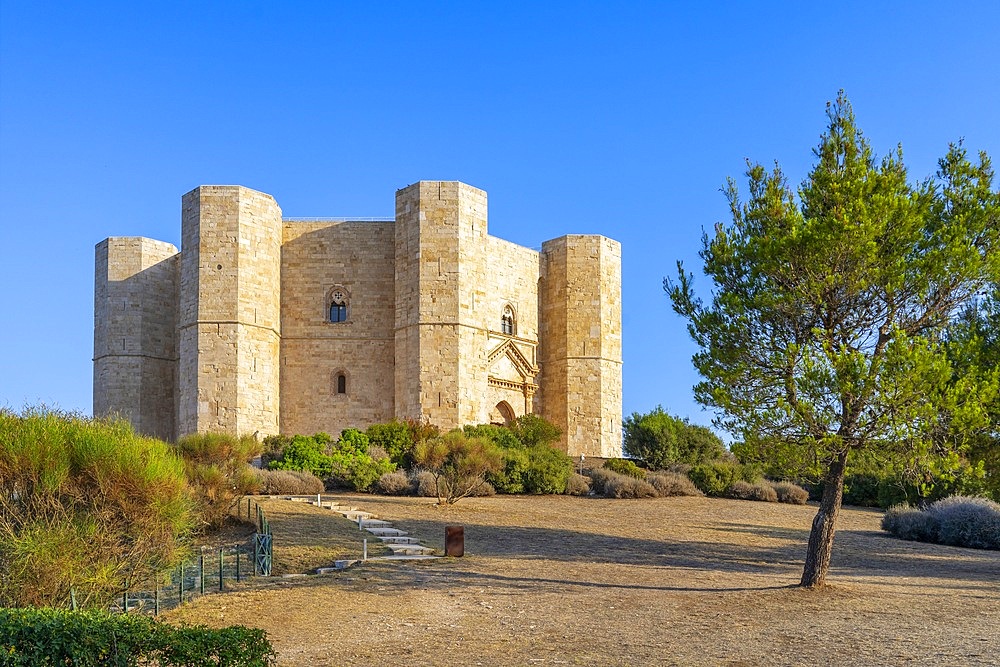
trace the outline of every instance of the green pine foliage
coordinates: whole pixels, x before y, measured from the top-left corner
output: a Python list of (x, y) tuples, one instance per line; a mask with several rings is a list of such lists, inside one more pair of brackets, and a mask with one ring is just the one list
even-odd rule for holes
[(703, 270), (713, 283), (709, 303), (694, 293), (693, 276), (679, 265), (677, 278), (663, 284), (700, 349), (693, 361), (703, 379), (695, 388), (698, 401), (718, 411), (720, 426), (750, 442), (767, 442), (784, 457), (795, 446), (805, 451), (792, 459), (813, 464), (823, 480), (824, 493), (811, 534), (802, 581), (806, 587), (824, 584), (849, 455), (854, 451), (876, 450), (892, 456), (902, 465), (919, 470), (962, 446), (961, 438), (935, 436), (939, 432), (970, 433), (983, 429), (990, 416), (982, 409), (996, 392), (994, 378), (956, 373), (945, 333), (948, 324), (981, 293), (1000, 278), (1000, 192), (994, 189), (992, 164), (983, 152), (974, 161), (960, 142), (949, 147), (934, 178), (911, 183), (900, 148), (879, 160), (857, 126), (851, 105), (842, 93), (828, 108), (828, 125), (815, 152), (816, 164), (801, 185), (793, 190), (780, 168), (748, 163), (749, 194), (743, 200), (732, 178), (726, 189), (732, 223), (719, 225), (703, 238)]

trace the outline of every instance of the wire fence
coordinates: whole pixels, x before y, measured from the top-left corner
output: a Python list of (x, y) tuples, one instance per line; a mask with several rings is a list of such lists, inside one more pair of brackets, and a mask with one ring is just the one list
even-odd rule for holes
[(170, 571), (161, 573), (151, 590), (125, 591), (116, 603), (111, 606), (110, 611), (120, 613), (149, 613), (157, 615), (164, 610), (173, 608), (200, 595), (223, 590), (250, 577), (270, 575), (273, 561), (273, 540), (270, 525), (262, 508), (252, 498), (239, 501), (236, 509), (239, 517), (255, 521), (257, 530), (246, 543), (202, 550)]

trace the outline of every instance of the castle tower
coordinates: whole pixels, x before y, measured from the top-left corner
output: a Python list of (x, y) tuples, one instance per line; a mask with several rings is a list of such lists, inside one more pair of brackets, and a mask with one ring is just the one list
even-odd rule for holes
[(395, 375), (395, 411), (398, 418), (428, 419), (444, 430), (479, 421), (481, 403), (487, 380), (486, 352), (487, 336), (478, 319), (475, 300), (486, 275), (484, 260), (487, 226), (487, 197), (484, 191), (459, 182), (422, 181), (396, 192)]
[(178, 329), (179, 345), (177, 435), (214, 431), (265, 436), (279, 432), (280, 287), (282, 228), (281, 211), (272, 196), (240, 186), (200, 186), (182, 198), (182, 251), (180, 264)]
[(542, 276), (539, 289), (540, 333), (539, 356), (542, 414), (562, 430), (563, 444), (570, 455), (612, 457), (621, 456), (622, 439), (621, 426), (622, 353), (621, 342), (621, 248), (619, 243), (605, 237), (592, 235), (568, 235), (544, 243), (542, 247)]
[(174, 423), (177, 359), (176, 338), (178, 251), (172, 244), (139, 237), (111, 237), (96, 245), (93, 412), (95, 416), (117, 414), (129, 420), (138, 431), (165, 439), (174, 439)]

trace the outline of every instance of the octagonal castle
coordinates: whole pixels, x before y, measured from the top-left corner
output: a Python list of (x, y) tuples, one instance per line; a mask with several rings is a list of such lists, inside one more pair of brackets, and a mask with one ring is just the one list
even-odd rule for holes
[(192, 432), (217, 431), (263, 435), (329, 432), (405, 418), (427, 420), (445, 430), (467, 424), (508, 422), (525, 413), (541, 414), (562, 430), (561, 447), (571, 456), (621, 456), (621, 251), (619, 242), (597, 235), (567, 235), (544, 243), (540, 253), (487, 234), (487, 193), (460, 182), (422, 181), (397, 191), (395, 220), (285, 219), (272, 196), (240, 186), (200, 186), (182, 197), (182, 251), (167, 243), (139, 237), (112, 237), (96, 245), (94, 387), (94, 415), (119, 413), (143, 433), (170, 440)]

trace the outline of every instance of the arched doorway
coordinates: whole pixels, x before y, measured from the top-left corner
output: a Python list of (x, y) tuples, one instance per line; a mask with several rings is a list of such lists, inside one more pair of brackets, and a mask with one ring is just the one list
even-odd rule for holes
[(498, 425), (508, 425), (516, 419), (516, 415), (512, 407), (505, 401), (500, 401), (495, 407), (491, 413), (491, 423)]

